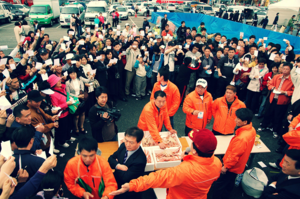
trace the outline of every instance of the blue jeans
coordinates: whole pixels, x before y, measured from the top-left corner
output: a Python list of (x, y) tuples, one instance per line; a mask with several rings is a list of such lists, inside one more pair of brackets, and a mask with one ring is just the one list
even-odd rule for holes
[(267, 99), (267, 95), (263, 95), (262, 97), (262, 101), (260, 106), (259, 109), (258, 116), (262, 116), (261, 115), (264, 109), (265, 104)]
[(174, 72), (169, 72), (169, 79), (173, 84), (174, 82), (175, 72), (173, 71)]
[(287, 26), (284, 32), (284, 33), (288, 33), (291, 27), (289, 26)]

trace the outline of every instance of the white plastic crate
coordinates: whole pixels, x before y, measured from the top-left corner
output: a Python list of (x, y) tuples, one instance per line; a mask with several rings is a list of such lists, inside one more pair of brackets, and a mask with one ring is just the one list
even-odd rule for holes
[(149, 151), (151, 159), (151, 163), (147, 163), (145, 168), (145, 172), (154, 171), (154, 164), (153, 151), (150, 149), (145, 149), (144, 147), (143, 152), (145, 150)]
[[(161, 152), (165, 150), (159, 149), (153, 149), (153, 156), (156, 170), (157, 169), (165, 168), (174, 167), (180, 164), (181, 162), (181, 160), (172, 161), (162, 162), (157, 162), (156, 156), (156, 152)], [(178, 151), (178, 148), (170, 148), (168, 149), (166, 150), (177, 151)], [(180, 149), (179, 154), (182, 152)]]

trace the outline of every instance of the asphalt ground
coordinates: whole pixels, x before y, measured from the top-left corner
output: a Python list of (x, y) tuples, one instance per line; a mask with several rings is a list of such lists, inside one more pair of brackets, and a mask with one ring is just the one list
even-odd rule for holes
[[(145, 99), (137, 101), (132, 97), (128, 97), (128, 102), (119, 101), (116, 108), (120, 109), (122, 115), (117, 124), (119, 132), (124, 132), (128, 128), (132, 126), (136, 126), (138, 122), (139, 116), (144, 106), (149, 100), (149, 95)], [(266, 153), (256, 154), (253, 159), (251, 167), (257, 167), (263, 170), (266, 174), (269, 177), (280, 171), (269, 168), (271, 167), (261, 168), (257, 162), (262, 161), (267, 165), (271, 160), (273, 162), (282, 156), (274, 151), (278, 148), (277, 139), (272, 138), (272, 132), (266, 131), (258, 134), (261, 134), (261, 139), (272, 152), (270, 153)], [(0, 24), (0, 46), (7, 45), (9, 49), (4, 51), (7, 56), (11, 50), (14, 49), (17, 44), (13, 30), (15, 20), (11, 24)], [(58, 164), (56, 169), (63, 172), (65, 166), (69, 159), (73, 157), (77, 143), (76, 141), (71, 143), (69, 148), (65, 148), (57, 147), (61, 152), (65, 154), (63, 157), (58, 156)], [(52, 27), (46, 27), (45, 32), (50, 35), (50, 40), (60, 41), (58, 40), (66, 35), (68, 28), (63, 28), (58, 24), (56, 24)], [(174, 117), (174, 125), (179, 137), (184, 136), (185, 116), (180, 106)], [(123, 30), (125, 23), (134, 24), (138, 27), (142, 27), (143, 19), (142, 15), (135, 18), (134, 16), (126, 20), (122, 20), (120, 24)], [(240, 185), (239, 187), (235, 187), (231, 194), (231, 199), (253, 198), (245, 194)], [(90, 126), (88, 120), (85, 121), (85, 129), (89, 132), (85, 135), (80, 135), (78, 136), (71, 134), (79, 140), (84, 136), (91, 136)], [(156, 198), (151, 188), (143, 194), (145, 199), (149, 199)], [(65, 197), (72, 199), (75, 198), (67, 189), (64, 184)], [(259, 120), (255, 117), (253, 120), (253, 126), (257, 129), (259, 126)], [(207, 127), (208, 129), (212, 129), (213, 120)], [(211, 193), (214, 189), (211, 189), (207, 199), (211, 199)], [(245, 168), (249, 170), (249, 167)]]

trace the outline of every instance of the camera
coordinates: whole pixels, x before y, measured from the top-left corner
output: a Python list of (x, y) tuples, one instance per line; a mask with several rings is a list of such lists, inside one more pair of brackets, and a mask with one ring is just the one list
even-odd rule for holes
[[(108, 122), (109, 122), (116, 121), (114, 122), (118, 121), (121, 116), (120, 110), (113, 108), (108, 108), (97, 106), (97, 115), (101, 116), (101, 118)], [(109, 118), (103, 118), (103, 115), (106, 111), (108, 114)]]

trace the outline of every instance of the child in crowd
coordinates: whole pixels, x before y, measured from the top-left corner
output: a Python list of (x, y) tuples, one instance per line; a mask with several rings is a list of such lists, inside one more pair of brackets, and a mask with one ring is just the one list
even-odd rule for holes
[(150, 70), (150, 66), (148, 64), (149, 60), (148, 56), (145, 56), (143, 59), (142, 55), (138, 55), (136, 59), (136, 61), (134, 67), (136, 70), (135, 82), (136, 88), (136, 100), (141, 100), (147, 94), (145, 93), (146, 87), (146, 72)]

